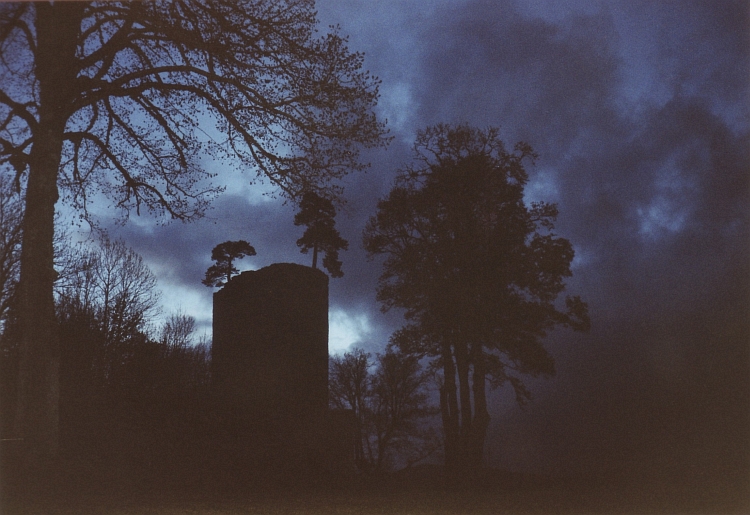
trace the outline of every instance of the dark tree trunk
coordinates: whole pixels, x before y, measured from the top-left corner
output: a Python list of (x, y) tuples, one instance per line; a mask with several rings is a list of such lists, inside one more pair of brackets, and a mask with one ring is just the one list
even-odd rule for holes
[(318, 249), (318, 245), (316, 242), (313, 246), (313, 257), (312, 268), (317, 269), (317, 261)]
[[(445, 464), (450, 483), (456, 485), (470, 485), (474, 479), (481, 475), (483, 466), (483, 451), (490, 419), (486, 397), (486, 370), (481, 359), (481, 348), (472, 348), (470, 353), (468, 346), (458, 344), (454, 346), (445, 345), (443, 349), (443, 366), (446, 380), (441, 392), (441, 406), (445, 436)], [(458, 388), (455, 382), (458, 375)]]
[(443, 344), (442, 353), (442, 358), (444, 377), (444, 383), (440, 393), (441, 410), (444, 432), (445, 467), (450, 476), (458, 469), (458, 463), (460, 456), (460, 427), (458, 403), (454, 364), (450, 346), (449, 344)]
[(233, 264), (232, 259), (229, 259), (228, 262), (227, 266), (226, 283), (227, 283), (231, 280), (232, 274)]
[(481, 357), (481, 351), (478, 356), (474, 359), (473, 382), (472, 386), (474, 399), (474, 417), (472, 423), (468, 452), (469, 465), (476, 475), (479, 473), (483, 466), (483, 458), (485, 441), (490, 419), (489, 413), (487, 408), (486, 391), (486, 370)]
[(39, 123), (34, 129), (34, 144), (29, 157), (29, 164), (21, 259), (19, 320), (21, 333), (18, 400), (15, 426), (19, 437), (23, 438), (25, 454), (32, 461), (45, 461), (57, 455), (59, 422), (59, 345), (53, 295), (53, 283), (56, 277), (53, 265), (54, 212), (58, 196), (57, 181), (62, 149), (64, 131), (75, 89), (76, 69), (75, 53), (84, 5), (77, 2), (58, 2), (53, 5), (40, 3), (35, 6), (37, 39), (35, 72), (39, 88)]
[(366, 437), (364, 430), (363, 407), (359, 402), (356, 411), (356, 429), (357, 437), (355, 449), (355, 464), (359, 470), (363, 471), (367, 469), (367, 460), (365, 456), (365, 445), (364, 441)]
[(455, 349), (456, 359), (456, 366), (458, 374), (460, 405), (461, 434), (464, 436), (468, 435), (471, 427), (472, 417), (472, 413), (471, 392), (469, 378), (469, 364), (468, 353), (463, 345), (457, 345)]
[(458, 393), (460, 400), (460, 417), (459, 450), (456, 473), (462, 482), (468, 480), (472, 469), (472, 464), (470, 458), (470, 452), (472, 432), (472, 417), (473, 413), (472, 404), (472, 396), (469, 378), (470, 365), (469, 361), (468, 350), (462, 342), (454, 346), (454, 352), (456, 359), (456, 367), (458, 378)]

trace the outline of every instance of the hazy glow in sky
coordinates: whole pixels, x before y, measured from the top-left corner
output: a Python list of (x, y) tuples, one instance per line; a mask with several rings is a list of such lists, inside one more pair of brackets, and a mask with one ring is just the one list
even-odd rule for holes
[[(161, 294), (160, 303), (162, 318), (166, 318), (172, 314), (184, 314), (194, 317), (196, 324), (196, 330), (194, 336), (197, 338), (203, 335), (210, 337), (212, 333), (212, 305), (206, 298), (201, 291), (178, 283), (170, 282), (160, 277), (160, 290)], [(150, 268), (154, 269), (155, 267), (149, 264)], [(161, 323), (160, 319), (157, 323)]]
[(346, 352), (352, 344), (359, 343), (372, 332), (369, 317), (364, 313), (353, 314), (345, 310), (338, 308), (333, 308), (329, 310), (329, 353), (336, 353), (340, 354)]
[(558, 187), (556, 180), (555, 171), (550, 169), (545, 170), (529, 166), (527, 170), (530, 174), (529, 181), (524, 190), (524, 201), (528, 204), (541, 201), (548, 202), (556, 202), (559, 196)]
[(657, 196), (647, 208), (637, 208), (637, 212), (640, 224), (639, 233), (650, 236), (657, 236), (660, 230), (666, 230), (670, 232), (676, 232), (682, 229), (687, 218), (687, 214), (676, 206), (666, 198), (662, 196)]

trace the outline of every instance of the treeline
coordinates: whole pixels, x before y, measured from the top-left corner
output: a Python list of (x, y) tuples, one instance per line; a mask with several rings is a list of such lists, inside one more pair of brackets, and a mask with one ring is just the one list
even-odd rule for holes
[[(58, 242), (55, 298), (60, 341), (59, 440), (61, 457), (106, 463), (124, 469), (157, 470), (180, 461), (197, 459), (206, 452), (204, 443), (211, 439), (210, 370), (210, 342), (195, 337), (195, 319), (182, 313), (172, 313), (157, 325), (159, 293), (154, 276), (138, 255), (121, 242), (102, 238), (97, 244), (68, 245)], [(3, 413), (11, 414), (16, 412), (18, 374), (21, 357), (13, 298), (17, 277), (11, 274), (3, 285), (3, 298), (8, 298), (9, 308), (3, 312), (0, 359), (2, 388), (0, 400)], [(13, 416), (3, 416), (2, 437), (10, 445), (16, 435)], [(6, 249), (5, 255), (17, 255), (17, 249)]]
[[(127, 478), (153, 478), (156, 474), (209, 475), (239, 467), (251, 472), (254, 463), (241, 463), (231, 438), (225, 430), (211, 384), (211, 341), (196, 335), (194, 318), (178, 312), (162, 317), (156, 278), (138, 254), (121, 242), (103, 236), (95, 242), (74, 243), (61, 231), (55, 243), (55, 303), (60, 345), (59, 448), (62, 459), (83, 464), (99, 472), (116, 470)], [(438, 452), (443, 443), (433, 419), (439, 410), (430, 402), (429, 392), (435, 374), (422, 368), (418, 358), (390, 349), (374, 357), (359, 349), (329, 358), (329, 407), (351, 413), (352, 465), (360, 474), (379, 474), (414, 464)], [(0, 405), (3, 415), (0, 426), (6, 457), (11, 455), (20, 434), (15, 426), (21, 357), (16, 304), (23, 199), (0, 177)]]

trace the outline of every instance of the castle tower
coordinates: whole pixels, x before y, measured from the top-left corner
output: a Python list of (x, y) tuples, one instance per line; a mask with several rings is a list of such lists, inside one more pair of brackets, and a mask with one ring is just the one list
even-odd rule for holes
[(260, 270), (244, 272), (233, 278), (220, 290), (214, 293), (212, 366), (215, 390), (236, 436), (248, 435), (260, 445), (283, 446), (289, 451), (300, 445), (310, 445), (305, 439), (314, 434), (325, 416), (328, 400), (328, 276), (319, 270), (300, 265), (283, 263), (271, 265)]

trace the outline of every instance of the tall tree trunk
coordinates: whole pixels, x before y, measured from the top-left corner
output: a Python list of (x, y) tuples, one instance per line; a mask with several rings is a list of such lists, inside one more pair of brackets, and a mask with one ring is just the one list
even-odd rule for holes
[(54, 212), (58, 196), (57, 181), (62, 149), (64, 131), (75, 89), (76, 70), (75, 55), (84, 5), (77, 2), (58, 2), (53, 4), (39, 4), (35, 5), (37, 42), (35, 72), (39, 88), (39, 123), (34, 129), (34, 143), (29, 158), (29, 164), (21, 259), (19, 320), (21, 333), (18, 400), (15, 425), (17, 432), (24, 441), (25, 454), (29, 460), (45, 462), (57, 454), (59, 423), (59, 345), (53, 295), (53, 283), (56, 277), (53, 265)]
[(312, 268), (317, 269), (318, 246), (317, 241), (313, 246), (313, 257)]
[(361, 410), (363, 408), (360, 406), (357, 411), (356, 416), (356, 425), (357, 439), (355, 449), (355, 464), (360, 471), (365, 471), (367, 467), (367, 459), (365, 453), (365, 440), (366, 436), (364, 430), (364, 423)]
[(484, 364), (481, 349), (474, 353), (474, 365), (472, 383), (474, 402), (474, 416), (471, 429), (468, 453), (469, 465), (475, 473), (479, 473), (483, 465), (484, 446), (490, 419), (489, 413), (487, 408), (486, 391), (486, 369)]
[(458, 382), (460, 402), (460, 409), (461, 431), (462, 435), (466, 435), (470, 431), (472, 419), (472, 413), (471, 392), (469, 378), (469, 364), (468, 353), (463, 345), (457, 345), (455, 350), (456, 358), (456, 366), (458, 374)]
[(445, 466), (449, 475), (453, 475), (457, 471), (460, 454), (460, 429), (459, 414), (454, 363), (450, 344), (442, 343), (442, 359), (444, 378), (444, 384), (440, 391), (440, 398), (444, 435)]
[(226, 283), (227, 283), (231, 280), (232, 274), (233, 264), (232, 259), (229, 259), (228, 262), (227, 266)]
[(458, 471), (461, 478), (467, 479), (468, 475), (471, 470), (470, 453), (470, 447), (472, 428), (472, 417), (473, 413), (472, 404), (472, 394), (470, 386), (469, 375), (470, 364), (467, 346), (463, 343), (455, 343), (454, 350), (458, 380), (458, 393), (460, 400), (460, 423), (459, 444)]

